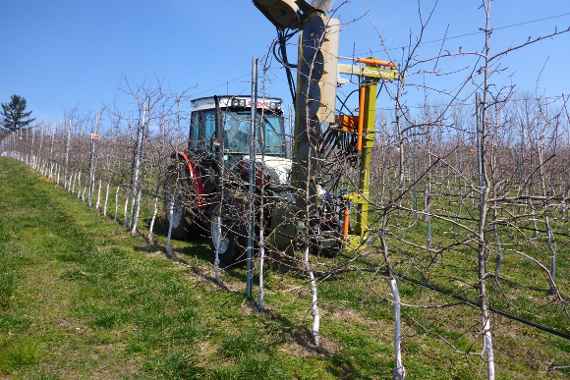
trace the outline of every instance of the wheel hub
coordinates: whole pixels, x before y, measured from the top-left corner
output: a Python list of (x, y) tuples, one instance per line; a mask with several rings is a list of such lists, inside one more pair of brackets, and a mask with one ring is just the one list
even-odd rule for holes
[(217, 251), (220, 256), (227, 252), (230, 244), (230, 240), (224, 236), (222, 229), (221, 221), (218, 216), (211, 224), (211, 237), (213, 245)]
[(168, 212), (168, 219), (174, 229), (178, 228), (181, 224), (184, 212), (184, 207), (183, 203), (180, 198), (180, 194), (177, 194), (172, 205), (172, 213)]

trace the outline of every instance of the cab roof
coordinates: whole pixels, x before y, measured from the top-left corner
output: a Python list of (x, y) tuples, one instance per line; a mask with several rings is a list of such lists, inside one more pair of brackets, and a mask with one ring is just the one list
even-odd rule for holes
[[(251, 108), (252, 104), (252, 100), (250, 95), (220, 95), (222, 96), (217, 96), (220, 108), (238, 107), (247, 108)], [(261, 97), (257, 99), (257, 109), (263, 109), (275, 112), (282, 110), (282, 98), (266, 97)], [(215, 101), (216, 96), (211, 96), (209, 97), (202, 97), (191, 100), (192, 110), (195, 111), (210, 110), (216, 108)]]

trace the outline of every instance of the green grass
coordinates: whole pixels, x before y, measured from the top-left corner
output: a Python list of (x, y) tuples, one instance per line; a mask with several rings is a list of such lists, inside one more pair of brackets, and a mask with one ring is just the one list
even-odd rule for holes
[[(243, 298), (243, 268), (225, 273), (223, 279), (230, 290), (223, 290), (207, 279), (212, 272), (206, 259), (207, 251), (203, 244), (176, 242), (174, 247), (189, 265), (184, 266), (168, 261), (157, 247), (149, 247), (143, 239), (130, 237), (121, 227), (98, 215), (81, 202), (12, 160), (0, 159), (0, 377), (19, 379), (135, 378), (194, 379), (390, 379), (393, 357), (391, 307), (385, 281), (379, 276), (366, 272), (352, 272), (320, 284), (323, 349), (316, 351), (308, 343), (310, 320), (308, 290), (303, 278), (275, 270), (269, 271), (267, 294), (268, 313), (257, 313)], [(454, 349), (480, 351), (479, 339), (471, 327), (478, 323), (477, 311), (465, 306), (442, 309), (404, 308), (404, 357), (409, 379), (480, 379), (484, 373), (484, 364), (478, 356), (466, 355)], [(550, 364), (563, 365), (570, 363), (570, 346), (567, 342), (496, 317), (497, 357), (499, 379), (549, 378), (562, 380), (568, 373), (546, 371)], [(402, 295), (407, 303), (445, 303), (451, 300), (402, 282)], [(463, 267), (472, 263), (467, 254), (456, 253), (443, 259), (445, 264)], [(553, 306), (541, 305), (547, 309), (543, 320), (563, 327), (564, 319)], [(403, 269), (416, 254), (395, 245), (396, 258)], [(535, 303), (521, 299), (516, 308), (528, 303), (528, 313), (534, 313)], [(409, 232), (420, 240), (424, 230), (420, 226)], [(527, 276), (531, 271), (522, 266), (520, 276)]]

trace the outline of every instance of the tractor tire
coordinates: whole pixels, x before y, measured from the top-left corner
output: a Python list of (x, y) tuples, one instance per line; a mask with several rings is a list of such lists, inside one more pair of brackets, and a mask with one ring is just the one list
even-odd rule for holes
[(321, 231), (318, 237), (312, 238), (312, 253), (318, 256), (329, 257), (331, 258), (338, 256), (341, 252), (343, 248), (343, 242), (341, 234), (333, 230), (327, 231)]
[(172, 197), (174, 193), (174, 198), (172, 218), (172, 238), (179, 240), (198, 240), (207, 236), (207, 231), (197, 216), (193, 211), (192, 206), (195, 203), (193, 198), (194, 190), (191, 182), (192, 180), (188, 175), (184, 163), (180, 162), (169, 167), (165, 180), (164, 187), (164, 227), (165, 233), (168, 233), (169, 224), (171, 223), (169, 210)]
[(246, 252), (246, 238), (244, 234), (243, 227), (238, 218), (233, 218), (227, 213), (220, 218), (219, 206), (215, 206), (210, 214), (210, 246), (212, 251), (211, 258), (213, 264), (216, 260), (216, 252), (218, 253), (219, 267), (223, 269), (241, 264), (245, 262)]

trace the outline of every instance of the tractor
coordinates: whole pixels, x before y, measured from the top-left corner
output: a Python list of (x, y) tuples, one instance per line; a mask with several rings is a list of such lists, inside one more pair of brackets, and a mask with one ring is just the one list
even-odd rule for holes
[[(202, 97), (191, 101), (192, 109), (187, 149), (173, 153), (174, 163), (169, 168), (165, 184), (165, 208), (172, 230), (172, 236), (178, 239), (208, 238), (213, 252), (217, 251), (220, 265), (226, 267), (240, 262), (245, 255), (248, 222), (246, 217), (249, 203), (248, 190), (250, 179), (250, 128), (253, 108), (255, 108), (257, 130), (255, 162), (256, 166), (255, 181), (256, 202), (264, 204), (265, 216), (264, 221), (257, 224), (256, 229), (264, 228), (265, 236), (276, 236), (275, 228), (284, 222), (285, 209), (294, 201), (294, 190), (290, 185), (292, 161), (289, 157), (281, 98), (258, 98), (254, 105), (251, 96), (225, 96)], [(323, 232), (318, 240), (314, 242), (317, 247), (338, 251), (340, 247), (340, 210), (333, 197), (320, 188), (320, 194), (323, 200), (320, 207), (326, 221), (320, 228)], [(281, 234), (281, 238), (268, 239), (268, 246), (283, 251), (294, 247), (290, 246), (291, 240)], [(258, 214), (261, 207), (256, 207)]]

